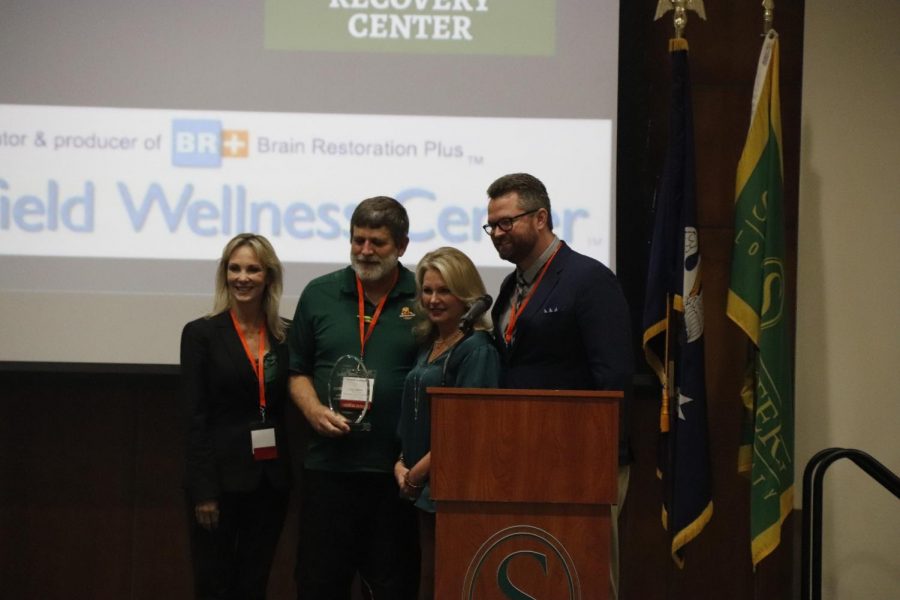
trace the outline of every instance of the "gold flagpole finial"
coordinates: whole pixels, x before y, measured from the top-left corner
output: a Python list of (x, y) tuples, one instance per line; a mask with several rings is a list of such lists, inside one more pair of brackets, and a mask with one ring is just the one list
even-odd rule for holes
[(675, 31), (675, 39), (683, 38), (683, 32), (687, 22), (687, 11), (692, 10), (697, 13), (701, 19), (706, 20), (705, 9), (704, 10), (703, 0), (659, 0), (654, 20), (657, 20), (670, 10), (674, 9), (674, 14), (673, 19)]
[(766, 35), (773, 29), (774, 15), (774, 9), (775, 5), (774, 0), (763, 0), (762, 5), (764, 8), (764, 35)]

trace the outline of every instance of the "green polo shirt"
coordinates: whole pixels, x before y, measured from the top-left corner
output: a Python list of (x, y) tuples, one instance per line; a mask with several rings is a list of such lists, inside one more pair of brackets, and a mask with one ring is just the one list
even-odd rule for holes
[[(305, 467), (314, 470), (349, 472), (391, 472), (401, 449), (396, 434), (399, 419), (404, 378), (415, 362), (417, 347), (412, 330), (415, 319), (415, 282), (413, 273), (401, 265), (397, 283), (390, 293), (374, 329), (365, 346), (364, 362), (368, 370), (376, 372), (373, 401), (366, 418), (373, 426), (369, 432), (353, 432), (337, 438), (325, 438), (312, 431), (305, 458)], [(301, 294), (289, 334), (290, 368), (294, 373), (312, 376), (319, 401), (328, 405), (328, 383), (333, 365), (341, 357), (348, 354), (360, 357), (360, 342), (356, 278), (352, 267), (348, 267), (312, 280)], [(365, 300), (365, 313), (369, 318), (375, 313), (376, 306)]]

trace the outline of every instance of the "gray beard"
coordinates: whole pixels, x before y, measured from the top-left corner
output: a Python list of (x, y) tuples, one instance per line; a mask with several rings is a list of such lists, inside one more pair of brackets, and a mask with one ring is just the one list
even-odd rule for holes
[(371, 262), (367, 263), (360, 261), (357, 256), (351, 254), (351, 265), (359, 279), (364, 282), (373, 282), (378, 281), (390, 274), (398, 264), (400, 258), (397, 254), (381, 259), (376, 263)]

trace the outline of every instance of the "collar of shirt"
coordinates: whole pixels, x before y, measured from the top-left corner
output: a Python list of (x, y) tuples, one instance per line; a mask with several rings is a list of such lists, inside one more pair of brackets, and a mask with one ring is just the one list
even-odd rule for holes
[(559, 246), (561, 242), (559, 238), (555, 234), (552, 241), (545, 250), (538, 258), (533, 265), (523, 272), (517, 268), (516, 273), (516, 278), (518, 285), (523, 286), (525, 293), (530, 288), (538, 274), (543, 267)]
[[(500, 331), (505, 331), (510, 319), (512, 309), (517, 300), (517, 293), (523, 297), (527, 294), (537, 275), (562, 242), (556, 235), (553, 240), (546, 250), (543, 252), (533, 266), (523, 273), (517, 269), (515, 272), (516, 286), (510, 296), (503, 311), (500, 316), (499, 323)], [(494, 323), (495, 329), (499, 324)]]

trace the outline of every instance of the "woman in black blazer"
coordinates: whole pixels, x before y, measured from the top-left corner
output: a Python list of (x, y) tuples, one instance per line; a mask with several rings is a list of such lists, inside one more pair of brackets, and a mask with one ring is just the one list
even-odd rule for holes
[(287, 509), (290, 481), (284, 411), (287, 393), (287, 367), (286, 322), (280, 318), (278, 309), (282, 288), (282, 267), (270, 243), (264, 237), (252, 234), (239, 234), (226, 245), (217, 269), (215, 299), (212, 313), (185, 325), (181, 340), (181, 372), (184, 401), (189, 413), (186, 458), (186, 484), (191, 524), (191, 543), (196, 598), (264, 599), (269, 573)]

